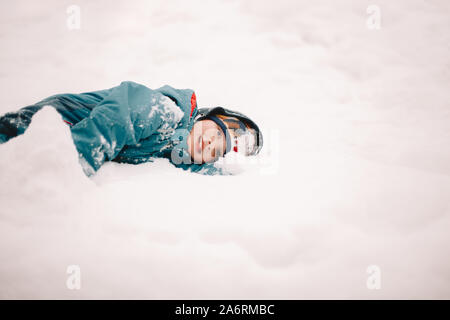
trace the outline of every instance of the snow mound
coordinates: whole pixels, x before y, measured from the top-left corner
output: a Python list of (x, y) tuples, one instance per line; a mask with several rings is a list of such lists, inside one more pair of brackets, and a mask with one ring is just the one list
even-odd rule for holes
[(29, 217), (36, 216), (35, 212), (40, 212), (40, 208), (48, 206), (53, 208), (53, 210), (63, 212), (67, 205), (67, 194), (76, 194), (93, 184), (85, 176), (78, 161), (78, 155), (72, 140), (69, 127), (63, 122), (61, 116), (50, 106), (46, 106), (35, 115), (28, 129), (24, 134), (12, 139), (7, 143), (0, 145), (0, 166), (2, 170), (0, 177), (0, 193), (9, 195), (2, 200), (3, 205), (16, 214), (17, 219), (23, 211)]

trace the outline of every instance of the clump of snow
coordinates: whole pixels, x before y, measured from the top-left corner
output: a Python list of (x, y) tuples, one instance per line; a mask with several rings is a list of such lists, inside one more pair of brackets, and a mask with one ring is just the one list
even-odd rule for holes
[(169, 98), (165, 96), (164, 95), (161, 99), (161, 104), (162, 102), (164, 112), (163, 113), (165, 116), (164, 121), (167, 122), (171, 122), (178, 123), (183, 118), (184, 114), (180, 107), (176, 105), (176, 103)]
[(253, 156), (249, 157), (239, 152), (230, 151), (223, 157), (219, 158), (217, 162), (214, 163), (215, 166), (222, 169), (226, 172), (233, 174), (259, 174), (263, 167), (264, 167), (261, 156)]
[(162, 124), (156, 131), (160, 134), (163, 139), (170, 137), (174, 132), (184, 115), (184, 113), (179, 106), (175, 105), (177, 104), (169, 98), (165, 96), (161, 96), (156, 104), (152, 106), (148, 118), (151, 119), (154, 117), (161, 117)]

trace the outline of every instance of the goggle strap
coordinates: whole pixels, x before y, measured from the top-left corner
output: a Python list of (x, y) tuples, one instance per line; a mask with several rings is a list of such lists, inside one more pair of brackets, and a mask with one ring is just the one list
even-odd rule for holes
[(237, 119), (230, 119), (228, 118), (223, 120), (226, 122), (234, 123), (238, 123), (239, 126), (241, 130), (245, 131), (247, 128), (243, 122)]

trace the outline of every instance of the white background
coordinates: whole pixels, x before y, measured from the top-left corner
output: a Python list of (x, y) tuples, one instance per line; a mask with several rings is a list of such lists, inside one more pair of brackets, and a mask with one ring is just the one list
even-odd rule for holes
[[(267, 143), (254, 163), (228, 166), (238, 174), (230, 177), (203, 176), (176, 169), (165, 160), (136, 166), (107, 163), (91, 181), (82, 174), (68, 128), (50, 107), (37, 114), (26, 134), (0, 146), (0, 298), (99, 298), (202, 299), (403, 298), (450, 298), (450, 31), (450, 5), (448, 1), (243, 1), (17, 1), (0, 4), (0, 113), (16, 110), (56, 93), (75, 93), (110, 88), (127, 79), (155, 88), (168, 84), (176, 88), (194, 88), (200, 107), (220, 105), (243, 112), (259, 123)], [(81, 266), (81, 290), (69, 290), (66, 285), (68, 265)], [(369, 264), (381, 267), (381, 289), (369, 290), (366, 284)], [(367, 27), (367, 7), (374, 3), (381, 11), (381, 28), (373, 31)], [(69, 5), (78, 5), (81, 11), (80, 29), (70, 30), (67, 25)]]

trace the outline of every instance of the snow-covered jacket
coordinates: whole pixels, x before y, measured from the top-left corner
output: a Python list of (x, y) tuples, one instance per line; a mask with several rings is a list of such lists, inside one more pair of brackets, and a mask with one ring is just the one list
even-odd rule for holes
[(75, 94), (58, 94), (45, 99), (34, 105), (23, 108), (18, 111), (5, 114), (0, 120), (0, 143), (5, 142), (11, 138), (23, 133), (31, 121), (31, 117), (41, 108), (46, 105), (51, 105), (60, 113), (63, 119), (70, 127), (72, 137), (80, 158), (80, 162), (86, 175), (91, 176), (107, 161), (112, 161), (136, 164), (150, 161), (154, 158), (161, 157), (167, 158), (176, 166), (185, 169), (206, 174), (224, 174), (221, 170), (216, 168), (212, 163), (204, 164), (193, 164), (187, 149), (187, 138), (192, 128), (197, 111), (197, 105), (195, 93), (190, 89), (176, 89), (167, 85), (154, 90), (135, 82), (125, 81), (118, 86), (104, 90)]

